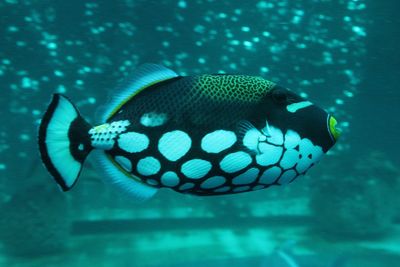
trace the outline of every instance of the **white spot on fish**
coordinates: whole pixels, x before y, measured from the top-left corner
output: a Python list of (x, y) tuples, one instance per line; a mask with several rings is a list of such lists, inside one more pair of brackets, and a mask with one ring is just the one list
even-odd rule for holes
[(301, 109), (305, 108), (309, 106), (314, 105), (309, 101), (301, 101), (303, 102), (299, 102), (291, 104), (286, 107), (289, 112), (294, 113)]
[(291, 181), (295, 178), (297, 174), (296, 173), (294, 170), (288, 170), (284, 172), (281, 176), (278, 181), (279, 184), (284, 185), (288, 184)]
[(263, 185), (258, 185), (256, 186), (255, 186), (251, 189), (254, 191), (263, 189), (267, 186)]
[(116, 155), (115, 160), (122, 168), (128, 172), (131, 172), (132, 170), (132, 165), (131, 161), (127, 158), (123, 156), (117, 156)]
[(284, 144), (285, 148), (290, 149), (295, 147), (300, 143), (301, 139), (298, 133), (292, 130), (288, 130), (285, 135), (285, 140)]
[(262, 133), (266, 136), (270, 137), (271, 135), (271, 129), (269, 125), (268, 120), (266, 120), (265, 124), (266, 124), (264, 128), (262, 129), (261, 130)]
[(314, 146), (310, 140), (305, 138), (304, 137), (299, 144), (299, 150), (301, 157), (296, 167), (297, 172), (301, 174), (302, 173), (306, 171), (313, 164), (314, 164), (319, 161), (323, 154), (322, 148), (318, 146)]
[(175, 172), (169, 171), (165, 173), (161, 176), (161, 183), (166, 186), (171, 187), (173, 187), (179, 184), (179, 179), (178, 175)]
[(171, 161), (176, 161), (182, 157), (190, 150), (192, 141), (188, 134), (184, 132), (179, 130), (169, 132), (165, 133), (160, 139), (158, 144), (158, 148), (161, 154), (166, 158)]
[(244, 146), (250, 150), (256, 153), (258, 153), (258, 144), (263, 141), (265, 142), (266, 141), (266, 137), (261, 131), (256, 128), (249, 122), (244, 120), (239, 123), (238, 127), (239, 135), (239, 139), (241, 139)]
[(166, 123), (167, 119), (168, 119), (167, 114), (163, 113), (149, 112), (151, 113), (146, 113), (142, 115), (140, 119), (140, 123), (144, 126), (149, 127), (155, 127), (160, 126)]
[(157, 186), (159, 184), (157, 180), (153, 179), (149, 179), (145, 182), (148, 184), (153, 186)]
[(266, 140), (266, 136), (264, 135), (258, 130), (254, 128), (255, 129), (251, 129), (245, 133), (243, 140), (243, 145), (249, 149), (250, 150), (258, 153), (258, 146), (260, 142), (260, 141), (264, 141)]
[(297, 150), (293, 149), (288, 149), (284, 154), (282, 159), (280, 162), (280, 166), (284, 169), (288, 169), (294, 167), (294, 166), (299, 160), (299, 153)]
[(270, 136), (267, 136), (267, 141), (275, 145), (282, 145), (283, 143), (283, 135), (281, 130), (275, 127), (271, 126), (270, 128), (269, 126), (269, 132)]
[(275, 182), (276, 180), (280, 175), (282, 171), (281, 170), (279, 167), (274, 166), (266, 170), (261, 176), (259, 180), (259, 183), (264, 184), (271, 184)]
[(180, 189), (178, 190), (183, 191), (188, 190), (194, 187), (194, 184), (192, 183), (186, 183), (184, 184), (178, 188)]
[(226, 178), (222, 176), (215, 176), (210, 178), (209, 178), (203, 182), (200, 186), (204, 189), (209, 189), (218, 187), (222, 185), (226, 182)]
[(229, 186), (225, 186), (214, 190), (214, 192), (221, 193), (223, 193), (228, 191), (232, 188)]
[(181, 168), (181, 172), (187, 177), (193, 179), (198, 179), (203, 177), (210, 171), (212, 167), (211, 163), (205, 160), (199, 159), (192, 159), (194, 160), (190, 160), (183, 164)]
[(204, 136), (201, 142), (201, 148), (205, 151), (209, 153), (218, 153), (231, 147), (237, 140), (235, 133), (231, 131), (222, 130), (218, 130)]
[(241, 192), (248, 191), (250, 188), (250, 186), (239, 186), (241, 187), (237, 187), (233, 189), (233, 192)]
[(127, 152), (132, 153), (137, 153), (142, 151), (149, 147), (149, 138), (145, 135), (140, 133), (134, 132), (129, 132), (127, 133), (121, 134), (118, 139), (118, 144), (121, 149)]
[(243, 173), (235, 177), (232, 181), (233, 184), (238, 185), (248, 184), (252, 183), (257, 179), (259, 172), (260, 171), (256, 168), (250, 168), (250, 169)]
[(259, 147), (261, 154), (257, 155), (256, 156), (256, 163), (262, 166), (268, 166), (274, 164), (278, 162), (282, 154), (283, 150), (283, 148), (264, 143), (260, 143)]
[(140, 160), (139, 161), (137, 165), (137, 169), (138, 173), (142, 175), (147, 176), (153, 175), (158, 173), (161, 167), (160, 163), (156, 158), (152, 157), (147, 157)]
[(231, 153), (225, 156), (220, 163), (220, 166), (222, 170), (228, 173), (233, 173), (241, 170), (247, 167), (252, 161), (252, 159), (250, 155), (244, 152), (241, 151), (237, 152)]

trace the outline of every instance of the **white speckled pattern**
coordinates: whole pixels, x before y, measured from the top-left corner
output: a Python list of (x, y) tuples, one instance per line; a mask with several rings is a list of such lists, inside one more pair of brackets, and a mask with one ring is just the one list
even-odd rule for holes
[(107, 123), (94, 127), (89, 130), (89, 134), (91, 138), (91, 145), (95, 148), (104, 150), (108, 150), (112, 149), (115, 143), (115, 139), (117, 135), (125, 131), (130, 124), (129, 120), (122, 120), (120, 121), (116, 121), (111, 123)]

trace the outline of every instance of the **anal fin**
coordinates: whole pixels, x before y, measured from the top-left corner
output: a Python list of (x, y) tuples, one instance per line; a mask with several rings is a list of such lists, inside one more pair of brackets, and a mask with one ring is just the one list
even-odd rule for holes
[(112, 160), (106, 155), (104, 151), (97, 150), (92, 153), (93, 154), (93, 158), (96, 162), (96, 166), (106, 182), (114, 186), (120, 190), (124, 194), (130, 198), (139, 201), (144, 201), (150, 199), (158, 190), (158, 189), (137, 181), (132, 177), (120, 170)]

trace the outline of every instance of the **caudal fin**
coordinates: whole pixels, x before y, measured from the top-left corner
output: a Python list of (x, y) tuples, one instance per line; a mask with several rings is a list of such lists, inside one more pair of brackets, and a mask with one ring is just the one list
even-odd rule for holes
[(60, 94), (54, 94), (50, 104), (42, 119), (39, 129), (38, 143), (42, 160), (46, 168), (54, 178), (63, 191), (67, 191), (73, 187), (77, 180), (81, 171), (85, 159), (92, 149), (90, 138), (88, 132), (91, 127), (81, 116), (79, 112), (72, 102), (66, 97)]

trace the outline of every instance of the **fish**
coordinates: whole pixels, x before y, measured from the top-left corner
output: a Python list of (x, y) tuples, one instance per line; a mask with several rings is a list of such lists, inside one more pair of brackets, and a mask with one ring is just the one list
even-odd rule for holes
[(118, 89), (107, 105), (103, 106), (100, 123), (93, 126), (84, 118), (69, 98), (62, 94), (55, 93), (41, 120), (38, 133), (38, 146), (43, 164), (62, 190), (67, 192), (76, 184), (86, 158), (91, 154), (96, 168), (105, 180), (136, 200), (147, 200), (162, 188), (168, 188), (177, 192), (201, 196), (209, 196), (239, 193), (264, 189), (274, 185), (285, 185), (304, 175), (336, 143), (341, 133), (335, 117), (319, 107), (288, 89), (262, 77), (245, 75), (217, 74), (205, 74), (189, 76), (181, 76), (166, 67), (155, 64), (144, 64), (137, 68)]

